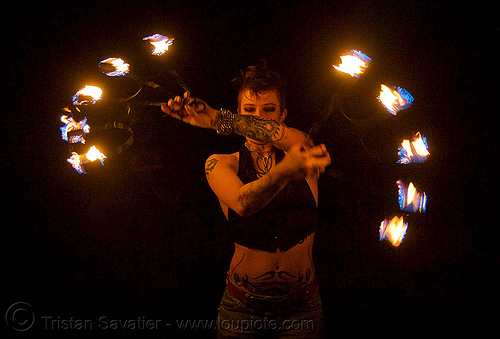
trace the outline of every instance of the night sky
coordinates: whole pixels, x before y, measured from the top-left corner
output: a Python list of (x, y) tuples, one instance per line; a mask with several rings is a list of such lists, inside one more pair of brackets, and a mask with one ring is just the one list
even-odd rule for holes
[[(492, 231), (496, 217), (495, 191), (498, 153), (493, 116), (497, 87), (494, 77), (499, 68), (492, 49), (498, 46), (498, 24), (494, 21), (493, 3), (477, 1), (465, 5), (440, 1), (276, 1), (266, 5), (220, 1), (199, 6), (188, 1), (75, 1), (64, 4), (15, 4), (4, 11), (3, 86), (2, 134), (2, 202), (3, 278), (2, 312), (18, 301), (30, 304), (36, 317), (32, 328), (22, 333), (6, 327), (10, 337), (32, 337), (36, 331), (51, 337), (216, 337), (213, 330), (175, 330), (176, 319), (215, 319), (232, 250), (218, 202), (205, 180), (204, 163), (210, 154), (235, 152), (242, 143), (243, 138), (217, 136), (215, 131), (198, 129), (164, 116), (158, 107), (142, 107), (138, 102), (168, 100), (168, 93), (146, 88), (132, 101), (130, 113), (118, 100), (133, 95), (140, 87), (129, 78), (109, 78), (100, 73), (97, 64), (107, 57), (121, 57), (131, 64), (131, 72), (159, 82), (168, 92), (182, 96), (183, 90), (167, 73), (175, 69), (193, 93), (213, 106), (236, 110), (236, 90), (230, 82), (247, 66), (263, 58), (287, 80), (288, 125), (306, 131), (324, 116), (332, 93), (341, 93), (346, 115), (369, 123), (354, 126), (335, 108), (314, 137), (316, 143), (325, 143), (332, 157), (331, 171), (320, 178), (320, 219), (315, 248), (315, 260), (329, 337), (423, 336), (428, 337), (487, 337), (499, 331), (492, 314), (498, 287), (491, 278), (498, 263)], [(61, 109), (68, 104), (73, 93), (88, 84), (100, 86), (105, 93), (102, 102), (84, 112), (92, 128), (115, 120), (129, 124), (134, 130), (134, 145), (119, 155), (112, 151), (125, 137), (120, 133), (89, 133), (88, 142), (100, 145), (108, 156), (103, 166), (97, 162), (86, 166), (87, 175), (78, 175), (66, 161), (69, 146), (59, 138)], [(379, 239), (378, 228), (383, 219), (399, 213), (396, 180), (411, 181), (429, 196), (427, 213), (408, 215), (408, 233), (399, 248)], [(405, 87), (416, 99), (412, 107), (396, 116), (389, 115), (376, 99), (381, 83)], [(430, 158), (425, 164), (396, 165), (398, 144), (419, 131), (428, 138)], [(374, 59), (369, 70), (359, 81), (337, 72), (332, 68), (349, 49), (360, 49)], [(100, 316), (116, 319), (158, 319), (174, 325), (152, 330), (107, 331), (95, 327)], [(43, 318), (93, 319), (94, 329), (86, 331), (46, 328)], [(176, 38), (168, 53), (154, 58), (142, 38), (156, 33)]]

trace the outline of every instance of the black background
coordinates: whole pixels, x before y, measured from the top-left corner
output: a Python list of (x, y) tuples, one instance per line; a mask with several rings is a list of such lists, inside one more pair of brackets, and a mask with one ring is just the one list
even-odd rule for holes
[[(34, 328), (23, 333), (7, 328), (10, 337), (32, 336), (36, 331), (51, 337), (215, 337), (215, 331), (204, 330), (174, 331), (176, 319), (215, 319), (232, 250), (225, 233), (224, 218), (204, 176), (204, 161), (210, 154), (235, 151), (242, 140), (238, 137), (220, 137), (214, 131), (198, 129), (163, 116), (158, 108), (133, 106), (129, 115), (119, 104), (103, 104), (132, 94), (140, 87), (128, 78), (107, 78), (96, 68), (99, 61), (116, 55), (130, 63), (133, 72), (158, 81), (175, 95), (183, 92), (164, 72), (175, 68), (191, 90), (214, 107), (236, 108), (236, 92), (229, 82), (244, 68), (262, 57), (287, 80), (288, 124), (305, 131), (320, 117), (332, 93), (343, 93), (345, 112), (355, 119), (371, 118), (369, 126), (352, 125), (335, 109), (314, 139), (325, 143), (332, 156), (332, 171), (320, 179), (320, 227), (317, 233), (315, 258), (329, 337), (422, 336), (466, 337), (494, 335), (493, 299), (498, 293), (491, 276), (499, 258), (494, 254), (492, 230), (496, 214), (495, 192), (497, 149), (493, 116), (498, 63), (493, 53), (499, 38), (491, 4), (474, 1), (466, 5), (451, 2), (389, 1), (278, 1), (267, 4), (220, 1), (202, 5), (186, 1), (116, 2), (95, 1), (47, 2), (42, 4), (16, 3), (4, 10), (2, 125), (2, 239), (4, 244), (2, 310), (19, 300), (32, 304), (36, 318)], [(86, 111), (90, 125), (116, 119), (131, 124), (136, 140), (131, 148), (118, 156), (109, 151), (104, 167), (95, 162), (86, 167), (87, 175), (78, 175), (67, 163), (68, 145), (59, 138), (61, 110), (77, 90), (87, 84), (102, 86), (105, 97), (96, 109)], [(398, 213), (396, 180), (411, 181), (429, 196), (427, 213), (409, 215), (407, 236), (398, 248), (378, 239), (378, 226), (383, 219)], [(174, 325), (153, 331), (45, 330), (41, 316), (96, 320), (102, 315), (117, 319), (162, 319)], [(426, 164), (395, 165), (398, 144), (418, 131), (427, 136), (431, 155)], [(385, 112), (376, 99), (380, 84), (404, 86), (416, 99), (412, 107), (395, 117)], [(360, 49), (374, 59), (370, 69), (359, 81), (334, 71), (331, 65), (351, 49)], [(156, 33), (176, 38), (168, 53), (160, 58), (150, 55), (143, 37)], [(137, 100), (166, 100), (168, 95), (146, 88), (138, 95)], [(88, 139), (106, 149), (114, 140), (99, 139), (91, 133)]]

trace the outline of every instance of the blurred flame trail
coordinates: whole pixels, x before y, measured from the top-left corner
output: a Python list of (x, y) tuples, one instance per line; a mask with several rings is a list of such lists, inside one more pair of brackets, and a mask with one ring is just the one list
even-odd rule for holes
[(159, 34), (155, 34), (144, 38), (142, 39), (148, 41), (154, 46), (154, 50), (152, 51), (152, 55), (157, 55), (155, 56), (163, 55), (173, 43), (174, 38), (169, 38), (165, 36)]
[(86, 85), (85, 87), (77, 91), (73, 97), (72, 96), (72, 101), (73, 105), (78, 106), (90, 104), (94, 104), (99, 100), (102, 98), (102, 91), (99, 87)]
[(104, 165), (103, 161), (107, 157), (102, 153), (93, 145), (86, 154), (80, 156), (77, 152), (72, 152), (70, 158), (66, 159), (79, 174), (84, 174), (86, 173), (82, 165), (86, 163), (91, 162), (98, 160)]
[(364, 73), (367, 68), (372, 60), (372, 59), (362, 52), (357, 50), (351, 50), (349, 54), (341, 57), (340, 56), (342, 63), (338, 66), (333, 65), (334, 68), (339, 71), (350, 75), (353, 77), (359, 78), (359, 75)]
[(418, 192), (412, 182), (410, 182), (407, 188), (402, 181), (398, 179), (397, 184), (399, 188), (398, 199), (399, 204), (401, 209), (410, 212), (425, 212), (426, 209), (427, 199), (425, 192)]
[(124, 62), (125, 61), (120, 58), (110, 58), (103, 60), (99, 63), (99, 67), (102, 73), (103, 73), (108, 76), (112, 77), (119, 76), (123, 76), (129, 73), (129, 64)]
[(60, 120), (66, 124), (60, 128), (61, 134), (61, 138), (66, 141), (70, 143), (76, 143), (80, 142), (83, 144), (85, 144), (84, 134), (88, 134), (90, 131), (90, 127), (87, 123), (87, 118), (77, 123), (73, 118), (66, 115), (62, 115)]
[(382, 221), (380, 227), (379, 226), (380, 241), (385, 239), (391, 242), (395, 247), (399, 246), (402, 242), (406, 234), (408, 224), (404, 222), (403, 217), (394, 216), (390, 221), (386, 219)]
[(396, 162), (402, 164), (417, 163), (421, 163), (425, 162), (430, 154), (428, 150), (428, 146), (426, 137), (421, 135), (418, 131), (414, 136), (412, 141), (404, 139), (401, 145), (398, 149), (398, 154), (399, 160)]
[(381, 87), (381, 91), (378, 99), (383, 105), (391, 114), (396, 115), (400, 111), (408, 108), (413, 104), (414, 99), (404, 88), (398, 87), (393, 87), (392, 89), (382, 84)]

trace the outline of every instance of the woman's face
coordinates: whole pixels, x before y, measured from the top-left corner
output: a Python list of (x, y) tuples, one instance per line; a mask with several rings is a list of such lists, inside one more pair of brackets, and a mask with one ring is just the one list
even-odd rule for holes
[(283, 122), (287, 114), (286, 108), (282, 112), (276, 91), (272, 90), (265, 92), (259, 92), (258, 95), (252, 94), (250, 90), (247, 90), (241, 93), (240, 106), (237, 113), (244, 115), (250, 115), (274, 120), (279, 122)]

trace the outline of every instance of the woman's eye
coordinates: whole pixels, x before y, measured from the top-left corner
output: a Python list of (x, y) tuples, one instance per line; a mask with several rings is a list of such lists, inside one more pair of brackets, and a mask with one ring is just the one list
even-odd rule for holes
[(244, 107), (244, 111), (248, 113), (252, 113), (255, 112), (255, 108), (246, 107), (245, 109)]
[(268, 112), (273, 112), (275, 111), (275, 107), (267, 107), (263, 109), (265, 110), (263, 111)]

